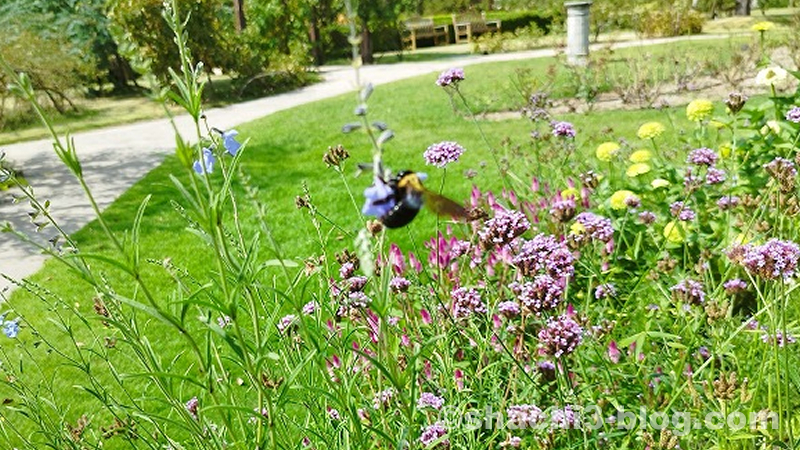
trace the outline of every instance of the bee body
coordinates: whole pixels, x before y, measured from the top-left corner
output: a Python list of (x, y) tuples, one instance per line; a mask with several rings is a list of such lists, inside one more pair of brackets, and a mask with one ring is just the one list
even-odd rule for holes
[(379, 219), (386, 228), (400, 228), (410, 223), (417, 215), (424, 204), (439, 215), (448, 215), (455, 218), (467, 218), (467, 212), (462, 206), (447, 198), (427, 190), (423, 185), (420, 175), (412, 171), (402, 171), (385, 183), (392, 193), (383, 200), (386, 205), (393, 205)]

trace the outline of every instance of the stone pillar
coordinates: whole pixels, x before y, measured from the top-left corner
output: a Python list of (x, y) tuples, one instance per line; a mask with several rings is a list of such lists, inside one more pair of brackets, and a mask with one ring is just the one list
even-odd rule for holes
[(572, 1), (564, 3), (567, 10), (567, 62), (571, 65), (586, 65), (588, 60), (589, 48), (590, 24), (589, 10), (592, 2), (584, 0), (585, 1)]

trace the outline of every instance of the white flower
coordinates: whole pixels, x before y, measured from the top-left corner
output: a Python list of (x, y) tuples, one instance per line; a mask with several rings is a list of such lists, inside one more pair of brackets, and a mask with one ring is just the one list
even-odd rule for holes
[(769, 86), (773, 85), (777, 88), (785, 84), (788, 79), (788, 71), (776, 66), (763, 69), (757, 74), (755, 81), (757, 85), (765, 86)]

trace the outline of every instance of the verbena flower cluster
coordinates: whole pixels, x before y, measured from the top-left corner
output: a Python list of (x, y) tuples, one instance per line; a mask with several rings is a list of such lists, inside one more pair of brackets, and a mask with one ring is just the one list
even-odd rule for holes
[(455, 142), (445, 141), (430, 145), (423, 154), (426, 164), (435, 166), (440, 168), (444, 168), (449, 164), (458, 161), (461, 155), (465, 152), (464, 148)]
[(551, 123), (552, 133), (554, 136), (559, 137), (573, 138), (577, 135), (575, 128), (570, 122), (559, 121)]
[(450, 68), (441, 73), (438, 78), (436, 82), (437, 85), (443, 87), (453, 86), (453, 87), (457, 86), (459, 82), (465, 80), (465, 74), (463, 68)]
[(531, 277), (535, 276), (541, 272), (545, 273), (556, 279), (563, 279), (571, 277), (574, 272), (574, 256), (563, 242), (558, 242), (555, 237), (540, 234), (530, 240), (525, 240), (517, 254), (513, 258), (513, 264), (518, 267), (523, 275)]
[(482, 247), (488, 249), (497, 246), (502, 246), (510, 244), (513, 240), (527, 231), (530, 227), (530, 223), (527, 218), (522, 212), (511, 210), (501, 209), (495, 213), (494, 217), (486, 221), (483, 227), (479, 232), (479, 238)]
[(583, 340), (584, 329), (569, 315), (562, 315), (558, 317), (548, 319), (545, 327), (540, 330), (538, 334), (539, 344), (540, 350), (545, 354), (552, 356), (556, 358), (573, 353)]
[(728, 252), (729, 257), (737, 263), (741, 265), (750, 273), (755, 276), (770, 280), (784, 279), (792, 277), (796, 274), (798, 262), (800, 255), (800, 246), (793, 242), (776, 239), (771, 239), (762, 245), (746, 245), (735, 247)]

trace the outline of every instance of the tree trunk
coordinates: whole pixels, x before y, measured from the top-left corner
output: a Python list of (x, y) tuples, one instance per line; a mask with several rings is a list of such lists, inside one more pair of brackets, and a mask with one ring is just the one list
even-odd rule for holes
[(246, 25), (246, 21), (244, 11), (244, 0), (233, 0), (234, 18), (234, 26), (237, 33), (241, 33), (245, 29)]
[(363, 26), (361, 48), (361, 52), (362, 62), (365, 64), (370, 64), (374, 63), (373, 48), (372, 46), (371, 33), (366, 23)]
[(310, 22), (308, 27), (309, 39), (311, 46), (311, 51), (314, 63), (317, 66), (321, 66), (324, 62), (320, 39), (319, 38), (319, 15), (316, 10), (316, 8), (312, 8)]
[(751, 11), (750, 4), (750, 0), (737, 0), (737, 4), (735, 14), (738, 16), (749, 16)]

